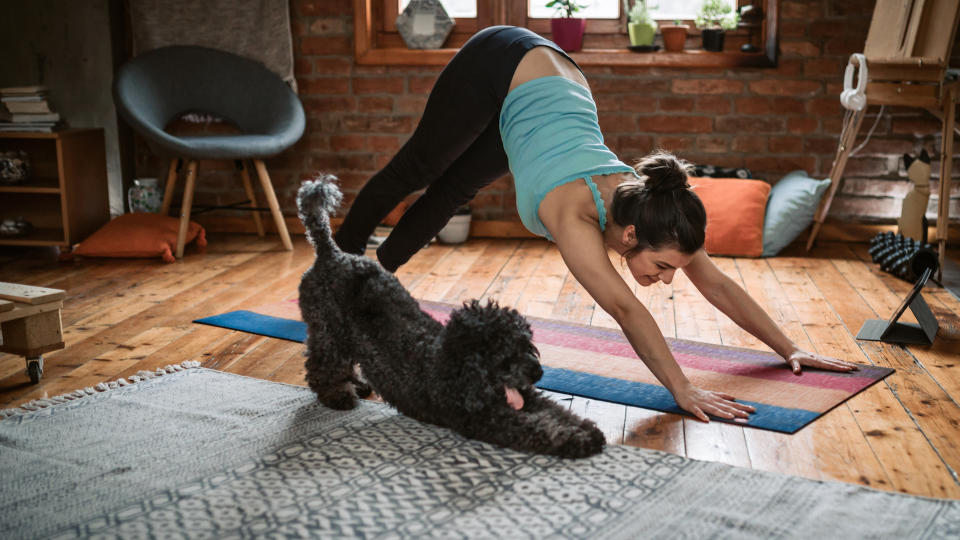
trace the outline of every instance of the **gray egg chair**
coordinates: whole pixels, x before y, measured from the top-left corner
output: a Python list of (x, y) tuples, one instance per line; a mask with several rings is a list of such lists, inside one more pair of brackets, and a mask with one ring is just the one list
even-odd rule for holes
[[(239, 169), (248, 200), (231, 206), (251, 209), (259, 236), (264, 235), (246, 162), (252, 160), (284, 247), (291, 251), (292, 244), (269, 176), (263, 160), (282, 152), (297, 142), (304, 133), (305, 117), (302, 105), (296, 95), (280, 77), (259, 63), (224, 51), (198, 46), (168, 46), (143, 53), (121, 66), (114, 79), (113, 94), (119, 113), (158, 155), (171, 158), (161, 212), (168, 215), (181, 161), (186, 159), (187, 171), (181, 213), (176, 257), (182, 257), (191, 210), (199, 160), (221, 159), (234, 161)], [(190, 112), (211, 114), (233, 123), (240, 130), (239, 134), (200, 136), (178, 136), (165, 131), (165, 126), (181, 115)]]

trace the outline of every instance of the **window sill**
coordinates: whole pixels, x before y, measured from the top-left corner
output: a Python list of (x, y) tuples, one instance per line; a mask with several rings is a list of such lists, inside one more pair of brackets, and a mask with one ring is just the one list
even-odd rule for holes
[[(610, 66), (711, 68), (775, 67), (775, 62), (763, 53), (721, 52), (710, 52), (703, 50), (686, 50), (674, 53), (670, 52), (636, 53), (628, 50), (608, 49), (587, 49), (569, 54), (580, 66)], [(422, 50), (396, 47), (394, 48), (373, 48), (355, 52), (356, 63), (362, 65), (386, 65), (445, 66), (459, 49), (451, 48)]]

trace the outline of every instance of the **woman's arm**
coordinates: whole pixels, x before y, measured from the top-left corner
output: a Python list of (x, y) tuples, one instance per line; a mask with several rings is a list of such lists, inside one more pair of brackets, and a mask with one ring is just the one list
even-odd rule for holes
[(547, 225), (557, 242), (560, 253), (571, 272), (600, 306), (617, 321), (634, 350), (655, 376), (673, 395), (679, 406), (704, 421), (709, 421), (707, 413), (724, 418), (746, 417), (754, 408), (736, 402), (732, 396), (700, 389), (692, 385), (682, 372), (653, 317), (639, 301), (610, 262), (603, 240), (595, 221), (570, 216)]
[(796, 374), (801, 374), (801, 365), (839, 371), (849, 371), (857, 369), (854, 364), (807, 352), (801, 349), (787, 337), (777, 325), (747, 292), (716, 266), (702, 248), (683, 270), (694, 285), (709, 302), (725, 314), (739, 326), (762, 341), (786, 360)]

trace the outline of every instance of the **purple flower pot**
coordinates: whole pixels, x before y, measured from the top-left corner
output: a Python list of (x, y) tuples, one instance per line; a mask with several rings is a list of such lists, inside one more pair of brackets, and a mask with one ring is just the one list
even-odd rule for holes
[(551, 21), (551, 29), (553, 41), (563, 50), (567, 52), (572, 52), (579, 51), (582, 47), (584, 33), (586, 25), (586, 19), (578, 18), (553, 18)]

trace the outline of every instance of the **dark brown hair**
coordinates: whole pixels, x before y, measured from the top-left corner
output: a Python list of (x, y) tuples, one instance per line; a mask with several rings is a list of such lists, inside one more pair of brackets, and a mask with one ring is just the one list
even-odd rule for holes
[(706, 213), (700, 198), (690, 188), (688, 177), (693, 168), (690, 164), (665, 151), (656, 151), (641, 160), (634, 168), (640, 177), (639, 181), (620, 184), (615, 190), (611, 206), (612, 221), (623, 227), (634, 224), (638, 245), (624, 255), (628, 256), (646, 249), (674, 248), (685, 254), (691, 254), (703, 247), (705, 239)]

